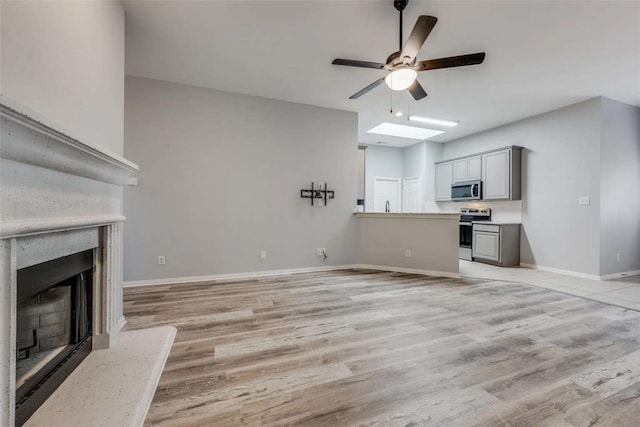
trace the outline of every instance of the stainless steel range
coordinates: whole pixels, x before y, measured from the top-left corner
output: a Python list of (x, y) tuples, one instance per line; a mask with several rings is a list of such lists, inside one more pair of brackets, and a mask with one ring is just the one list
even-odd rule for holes
[(474, 208), (461, 208), (459, 212), (461, 216), (460, 218), (459, 249), (459, 258), (462, 259), (472, 261), (472, 221), (491, 221), (491, 209), (485, 208), (476, 209)]

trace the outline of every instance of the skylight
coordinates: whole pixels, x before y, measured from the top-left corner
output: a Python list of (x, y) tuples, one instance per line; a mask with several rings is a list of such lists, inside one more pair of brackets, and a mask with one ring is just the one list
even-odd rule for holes
[(371, 133), (390, 136), (420, 140), (424, 140), (443, 133), (444, 131), (425, 128), (416, 127), (394, 124), (385, 122), (367, 131), (367, 133)]

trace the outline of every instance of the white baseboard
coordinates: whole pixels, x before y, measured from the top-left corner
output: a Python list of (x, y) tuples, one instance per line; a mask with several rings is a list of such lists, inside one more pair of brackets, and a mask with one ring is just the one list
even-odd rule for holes
[(358, 268), (358, 265), (342, 265), (340, 266), (325, 266), (302, 268), (275, 270), (271, 270), (250, 272), (211, 275), (156, 279), (132, 281), (127, 281), (123, 282), (123, 287), (132, 287), (156, 285), (167, 285), (218, 281), (237, 280), (276, 276), (284, 276), (293, 274), (339, 270)]
[(565, 275), (586, 279), (593, 280), (601, 280), (600, 276), (596, 275), (587, 274), (573, 271), (559, 269), (537, 265), (530, 264), (524, 263), (520, 263), (520, 266), (526, 268), (544, 271)]
[(628, 271), (624, 272), (616, 273), (600, 276), (600, 280), (606, 280), (617, 279), (629, 276), (639, 275), (640, 274), (640, 270), (631, 270), (633, 271)]
[(351, 269), (368, 269), (426, 275), (457, 278), (462, 276), (458, 273), (416, 269), (400, 268), (385, 266), (377, 266), (365, 264), (353, 264), (351, 265), (327, 266), (263, 271), (212, 275), (157, 279), (130, 281), (123, 282), (123, 287), (129, 287), (152, 286), (221, 281), (253, 279), (257, 278), (277, 276), (285, 276), (294, 274)]

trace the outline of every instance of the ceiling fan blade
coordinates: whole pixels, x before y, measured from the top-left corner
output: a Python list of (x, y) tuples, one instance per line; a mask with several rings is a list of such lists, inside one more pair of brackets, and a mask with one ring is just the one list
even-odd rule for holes
[(380, 69), (384, 68), (385, 64), (373, 62), (344, 59), (337, 58), (333, 60), (332, 64), (337, 65), (349, 66), (367, 68)]
[(421, 99), (427, 96), (426, 92), (417, 79), (416, 79), (412, 85), (408, 88), (408, 90), (416, 101)]
[(432, 16), (425, 15), (421, 15), (418, 19), (414, 27), (401, 52), (400, 59), (403, 59), (408, 56), (412, 63), (427, 38), (437, 22), (437, 18)]
[(364, 88), (349, 97), (349, 99), (356, 99), (373, 89), (379, 85), (384, 81), (384, 78), (380, 78)]
[(436, 69), (474, 65), (482, 63), (485, 57), (485, 53), (483, 52), (477, 53), (457, 56), (420, 61), (417, 65), (416, 71), (422, 71)]

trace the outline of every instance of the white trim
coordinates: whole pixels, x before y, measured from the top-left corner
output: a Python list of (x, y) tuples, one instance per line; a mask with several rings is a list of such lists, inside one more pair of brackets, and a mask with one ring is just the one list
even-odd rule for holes
[(70, 135), (68, 131), (57, 124), (51, 122), (30, 109), (5, 95), (0, 95), (0, 116), (4, 117), (23, 126), (33, 130), (45, 136), (53, 139), (84, 152), (94, 157), (111, 164), (128, 172), (133, 173), (139, 169), (138, 165), (120, 156), (105, 149), (79, 140)]
[(22, 237), (35, 234), (42, 234), (76, 229), (97, 227), (115, 223), (122, 222), (126, 219), (124, 216), (116, 214), (109, 215), (61, 218), (57, 217), (6, 221), (7, 222), (0, 222), (0, 238), (4, 239), (16, 237)]
[(633, 271), (628, 271), (624, 272), (616, 273), (600, 276), (600, 280), (608, 280), (621, 278), (629, 276), (639, 275), (640, 274), (640, 270), (631, 270)]
[(390, 267), (388, 266), (377, 266), (365, 264), (354, 264), (350, 265), (328, 266), (275, 270), (225, 274), (198, 276), (128, 281), (123, 282), (123, 287), (127, 288), (132, 287), (169, 285), (190, 283), (209, 282), (217, 282), (278, 276), (286, 276), (294, 274), (353, 269), (370, 269), (374, 270), (398, 272), (436, 276), (458, 278), (462, 277), (459, 273), (414, 269)]
[(129, 281), (123, 282), (123, 287), (134, 287), (156, 285), (168, 285), (190, 283), (223, 281), (249, 279), (276, 276), (283, 276), (300, 273), (318, 272), (358, 268), (358, 265), (343, 265), (341, 266), (326, 266), (288, 269), (259, 271), (253, 272), (234, 273), (210, 275), (169, 278)]
[(0, 157), (7, 160), (60, 172), (105, 183), (123, 186), (127, 184), (129, 175), (137, 171), (138, 166), (122, 157), (76, 139), (49, 125), (45, 124), (44, 120), (33, 113), (12, 104), (7, 105), (5, 97), (0, 96), (0, 116), (1, 120), (2, 148), (0, 152)]
[(530, 264), (524, 263), (520, 263), (520, 266), (531, 269), (545, 271), (560, 274), (591, 280), (601, 280), (600, 276), (596, 275), (588, 274), (572, 271), (559, 269), (537, 265)]

